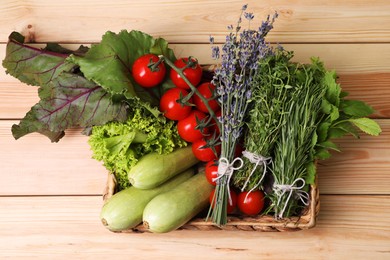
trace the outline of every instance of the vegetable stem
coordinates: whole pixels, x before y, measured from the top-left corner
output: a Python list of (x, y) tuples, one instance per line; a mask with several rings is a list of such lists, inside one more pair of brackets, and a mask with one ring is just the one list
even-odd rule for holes
[(191, 93), (185, 97), (185, 101), (184, 99), (183, 102), (187, 102), (191, 96), (195, 94), (202, 100), (209, 112), (210, 116), (208, 120), (207, 119), (206, 124), (210, 123), (213, 118), (220, 129), (220, 124), (214, 112), (211, 108), (208, 103), (208, 100), (202, 95), (200, 93), (195, 86), (194, 87), (184, 74), (182, 69), (177, 68), (172, 62), (163, 55), (159, 55), (159, 58), (162, 60), (169, 66), (179, 74), (182, 79), (186, 82), (191, 89), (192, 94)]

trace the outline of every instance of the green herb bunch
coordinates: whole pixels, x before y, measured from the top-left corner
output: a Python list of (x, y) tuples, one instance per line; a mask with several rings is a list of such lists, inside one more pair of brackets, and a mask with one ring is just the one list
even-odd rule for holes
[(348, 134), (358, 137), (358, 129), (370, 135), (378, 135), (381, 131), (380, 126), (373, 120), (366, 117), (373, 112), (373, 108), (361, 101), (343, 99), (347, 96), (336, 81), (336, 75), (334, 71), (328, 71), (319, 59), (313, 57), (310, 64), (303, 64), (292, 62), (293, 54), (278, 50), (276, 57), (281, 54), (285, 57), (284, 61), (289, 69), (289, 81), (285, 83), (289, 90), (288, 99), (284, 101), (284, 108), (282, 109), (279, 133), (271, 153), (273, 160), (271, 171), (273, 180), (267, 190), (272, 190), (268, 195), (271, 201), (270, 210), (274, 212), (277, 219), (301, 214), (303, 208), (310, 203), (309, 185), (315, 183), (316, 173), (316, 161), (329, 158), (331, 154), (330, 150), (339, 151), (332, 139)]
[(309, 201), (309, 196), (307, 192), (302, 189), (306, 187), (307, 166), (314, 161), (315, 147), (317, 139), (316, 136), (316, 131), (318, 123), (318, 118), (321, 112), (322, 98), (326, 90), (322, 82), (324, 70), (318, 60), (313, 59), (311, 64), (306, 65), (296, 64), (292, 76), (292, 82), (294, 89), (290, 99), (285, 104), (285, 112), (279, 138), (276, 141), (273, 154), (274, 162), (272, 170), (272, 174), (274, 179), (273, 187), (273, 192), (270, 197), (275, 214), (277, 218), (282, 218), (285, 216), (289, 216), (299, 209), (298, 204), (308, 205)]
[(246, 157), (241, 157), (244, 161), (243, 168), (236, 172), (234, 176), (234, 185), (240, 189), (249, 191), (255, 189), (260, 188), (265, 176), (267, 169), (271, 166), (274, 144), (279, 137), (284, 118), (283, 116), (286, 112), (285, 104), (290, 99), (290, 94), (293, 90), (291, 84), (292, 76), (296, 66), (288, 61), (293, 56), (292, 52), (283, 51), (280, 46), (274, 54), (258, 61), (259, 67), (253, 77), (256, 84), (252, 84), (252, 99), (255, 101), (251, 103), (246, 123), (244, 144), (245, 150), (261, 158), (259, 162), (252, 162)]

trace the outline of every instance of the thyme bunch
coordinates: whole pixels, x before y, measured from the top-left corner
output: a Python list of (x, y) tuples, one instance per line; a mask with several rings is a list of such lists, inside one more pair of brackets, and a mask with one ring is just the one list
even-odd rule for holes
[(285, 51), (280, 46), (274, 51), (274, 55), (271, 55), (259, 62), (259, 68), (254, 76), (254, 81), (257, 83), (252, 85), (252, 97), (254, 101), (249, 111), (244, 142), (245, 150), (263, 159), (262, 163), (252, 163), (247, 157), (243, 157), (244, 163), (242, 168), (234, 175), (234, 185), (242, 190), (250, 191), (259, 188), (272, 161), (272, 154), (275, 142), (279, 137), (284, 118), (283, 115), (287, 113), (285, 105), (288, 101), (293, 90), (292, 76), (296, 67), (289, 61), (293, 55), (292, 52)]

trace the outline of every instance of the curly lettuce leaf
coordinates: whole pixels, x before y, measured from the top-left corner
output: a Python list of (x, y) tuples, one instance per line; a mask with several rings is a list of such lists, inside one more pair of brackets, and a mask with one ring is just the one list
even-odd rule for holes
[(128, 98), (137, 97), (154, 105), (156, 105), (161, 94), (158, 88), (146, 90), (137, 84), (133, 79), (131, 75), (131, 69), (132, 65), (137, 58), (148, 53), (152, 53), (157, 55), (162, 54), (168, 59), (175, 60), (174, 52), (168, 48), (168, 44), (164, 39), (160, 38), (156, 39), (149, 35), (140, 31), (133, 30), (129, 32), (123, 29), (121, 32), (117, 34), (109, 31), (104, 34), (100, 43), (92, 46), (88, 52), (84, 56), (72, 55), (68, 59), (79, 65), (80, 69), (87, 79), (96, 82), (112, 95), (117, 94), (123, 94)]
[(160, 154), (166, 154), (172, 152), (174, 149), (186, 146), (186, 142), (181, 139), (177, 132), (177, 130), (173, 121), (163, 121), (158, 119), (143, 107), (132, 107), (129, 113), (129, 118), (124, 122), (111, 122), (101, 126), (96, 126), (92, 128), (92, 133), (89, 138), (88, 142), (93, 152), (93, 158), (104, 163), (107, 170), (114, 173), (120, 190), (130, 186), (127, 176), (130, 168), (134, 166), (142, 156), (151, 152), (156, 152)]
[(36, 132), (40, 133), (48, 137), (53, 142), (58, 142), (64, 135), (64, 131), (69, 128), (76, 127), (88, 127), (96, 125), (101, 125), (113, 120), (124, 121), (127, 117), (127, 106), (125, 102), (121, 100), (116, 100), (112, 97), (101, 87), (79, 75), (68, 73), (63, 73), (39, 89), (40, 102), (34, 105), (31, 109), (21, 121), (18, 125), (12, 125), (12, 132), (15, 140), (29, 133)]
[(24, 44), (24, 38), (21, 34), (14, 32), (10, 34), (6, 49), (6, 56), (2, 63), (3, 67), (6, 69), (6, 73), (9, 74), (23, 82), (29, 85), (42, 86), (49, 83), (64, 71), (70, 71), (75, 67), (74, 63), (68, 61), (67, 58), (71, 53), (78, 53), (78, 55), (82, 55), (87, 51), (87, 47), (81, 46), (77, 51), (72, 51), (62, 47), (60, 45), (53, 43), (48, 44), (44, 49), (41, 49), (30, 46)]

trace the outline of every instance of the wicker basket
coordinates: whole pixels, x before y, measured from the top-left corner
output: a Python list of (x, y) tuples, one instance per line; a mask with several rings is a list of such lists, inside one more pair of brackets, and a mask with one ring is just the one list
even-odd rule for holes
[[(295, 231), (309, 229), (315, 226), (316, 222), (316, 218), (319, 212), (320, 206), (318, 185), (311, 185), (310, 190), (310, 203), (306, 208), (301, 216), (297, 217), (285, 218), (277, 221), (273, 216), (267, 215), (253, 217), (241, 216), (243, 217), (235, 216), (228, 216), (228, 223), (223, 226), (218, 226), (209, 221), (205, 221), (204, 218), (195, 218), (184, 225), (179, 229), (194, 230), (200, 230), (204, 231), (209, 230), (233, 230), (256, 231)], [(107, 184), (103, 193), (103, 200), (105, 201), (114, 194), (115, 186), (115, 181), (112, 174), (108, 174)], [(141, 224), (131, 230), (123, 231), (121, 232), (150, 232)]]

